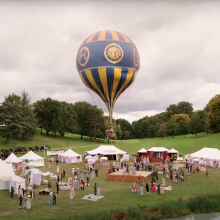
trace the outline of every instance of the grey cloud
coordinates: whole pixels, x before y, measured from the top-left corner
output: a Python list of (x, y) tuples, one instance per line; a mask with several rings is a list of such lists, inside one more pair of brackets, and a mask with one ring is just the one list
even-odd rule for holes
[(107, 113), (105, 105), (102, 101), (86, 89), (79, 76), (75, 65), (77, 50), (86, 37), (97, 31), (107, 29), (116, 30), (125, 34), (134, 42), (139, 51), (141, 62), (141, 67), (135, 82), (116, 102), (114, 116), (123, 117), (131, 121), (142, 117), (146, 114), (158, 113), (164, 111), (168, 105), (184, 101), (188, 101), (194, 104), (194, 109), (202, 109), (215, 94), (219, 93), (220, 83), (220, 64), (219, 60), (220, 54), (220, 27), (219, 23), (220, 17), (219, 10), (220, 2), (211, 1), (114, 1), (64, 1), (60, 3), (42, 3), (36, 2), (19, 4), (13, 3), (0, 2), (0, 40), (1, 44), (0, 51), (0, 103), (4, 100), (5, 96), (13, 92), (19, 94), (25, 88), (29, 93), (33, 101), (48, 97), (67, 102), (87, 101), (101, 108)]

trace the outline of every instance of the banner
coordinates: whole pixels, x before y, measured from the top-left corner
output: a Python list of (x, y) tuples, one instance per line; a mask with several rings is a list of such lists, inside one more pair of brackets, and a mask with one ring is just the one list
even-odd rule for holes
[(60, 150), (56, 151), (47, 151), (47, 156), (56, 155), (64, 153), (64, 150)]

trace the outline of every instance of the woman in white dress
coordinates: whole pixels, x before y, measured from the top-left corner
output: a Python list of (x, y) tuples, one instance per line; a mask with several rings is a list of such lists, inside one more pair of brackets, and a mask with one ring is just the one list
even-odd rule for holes
[(26, 209), (31, 209), (31, 197), (32, 196), (28, 195), (27, 202)]
[(91, 179), (95, 178), (95, 173), (94, 169), (92, 170)]
[(59, 173), (59, 168), (61, 167), (57, 166), (57, 173)]

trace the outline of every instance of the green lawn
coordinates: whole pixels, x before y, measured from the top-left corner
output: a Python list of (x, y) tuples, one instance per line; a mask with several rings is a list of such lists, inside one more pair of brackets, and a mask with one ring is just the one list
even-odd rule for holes
[[(18, 198), (11, 199), (10, 194), (8, 190), (0, 191), (0, 219), (29, 219), (33, 220), (42, 219), (71, 219), (75, 214), (86, 213), (116, 209), (125, 210), (130, 207), (148, 206), (151, 207), (171, 200), (175, 201), (181, 197), (184, 199), (197, 195), (210, 192), (220, 192), (219, 184), (220, 182), (220, 170), (210, 168), (210, 173), (209, 177), (205, 177), (205, 173), (191, 174), (191, 179), (185, 178), (185, 182), (179, 182), (179, 184), (175, 184), (166, 179), (166, 185), (174, 186), (172, 191), (165, 191), (165, 195), (160, 195), (151, 192), (149, 196), (145, 195), (141, 197), (139, 193), (131, 193), (131, 184), (118, 182), (106, 182), (107, 170), (101, 170), (97, 179), (90, 180), (90, 186), (85, 188), (85, 192), (79, 189), (75, 191), (75, 196), (73, 200), (69, 200), (69, 191), (60, 191), (57, 198), (57, 206), (49, 206), (49, 196), (45, 195), (39, 195), (38, 192), (44, 186), (40, 186), (36, 191), (36, 197), (32, 200), (32, 210), (23, 210), (18, 209)], [(170, 149), (174, 148), (185, 154), (194, 152), (204, 147), (213, 147), (220, 148), (220, 134), (203, 134), (196, 139), (195, 136), (189, 135), (184, 138), (181, 136), (172, 138), (168, 137), (161, 139), (161, 138), (137, 140), (119, 141), (113, 144), (121, 149), (131, 153), (136, 152), (143, 147), (148, 148), (155, 146), (165, 147)], [(13, 140), (11, 141), (27, 147), (32, 146), (41, 145), (42, 143), (50, 145), (53, 149), (58, 148), (64, 148), (68, 139), (68, 147), (78, 147), (73, 150), (82, 154), (86, 151), (94, 148), (99, 145), (88, 138), (81, 140), (79, 136), (75, 135), (69, 135), (63, 138), (52, 136), (38, 135), (33, 138), (23, 141)], [(95, 202), (80, 199), (84, 196), (93, 193), (93, 188), (95, 182), (101, 187), (101, 194), (105, 197)], [(83, 169), (84, 163), (67, 165), (69, 164), (60, 163), (61, 169), (66, 169), (66, 181), (71, 175), (71, 168), (74, 166)], [(50, 168), (48, 168), (48, 160), (46, 160), (46, 166), (40, 170), (45, 171), (49, 171), (56, 173), (56, 166), (54, 161)], [(4, 143), (4, 139), (0, 139), (0, 148), (13, 147)], [(55, 191), (55, 181), (53, 181), (52, 190)], [(43, 155), (43, 151), (38, 154)], [(102, 144), (104, 141), (100, 141)]]

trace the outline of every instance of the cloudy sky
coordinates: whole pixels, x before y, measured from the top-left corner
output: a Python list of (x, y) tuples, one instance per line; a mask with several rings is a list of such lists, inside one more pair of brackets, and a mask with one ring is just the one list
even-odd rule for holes
[(121, 32), (128, 36), (135, 44), (139, 51), (141, 62), (139, 73), (134, 84), (119, 98), (115, 107), (114, 118), (123, 117), (131, 122), (147, 115), (151, 115), (162, 112), (171, 104), (175, 104), (181, 101), (187, 101), (193, 103), (194, 109), (202, 109), (213, 96), (220, 93), (220, 2), (214, 1), (141, 1), (116, 0), (87, 1), (52, 1), (47, 3), (27, 2), (12, 3), (0, 2), (0, 104), (4, 99), (4, 97), (13, 92), (19, 95), (22, 90), (26, 89), (33, 102), (40, 99), (50, 97), (57, 100), (70, 102), (87, 101), (101, 108), (106, 112), (106, 107), (97, 97), (91, 96), (79, 77), (75, 63), (77, 50), (86, 37), (95, 32), (108, 29)]

